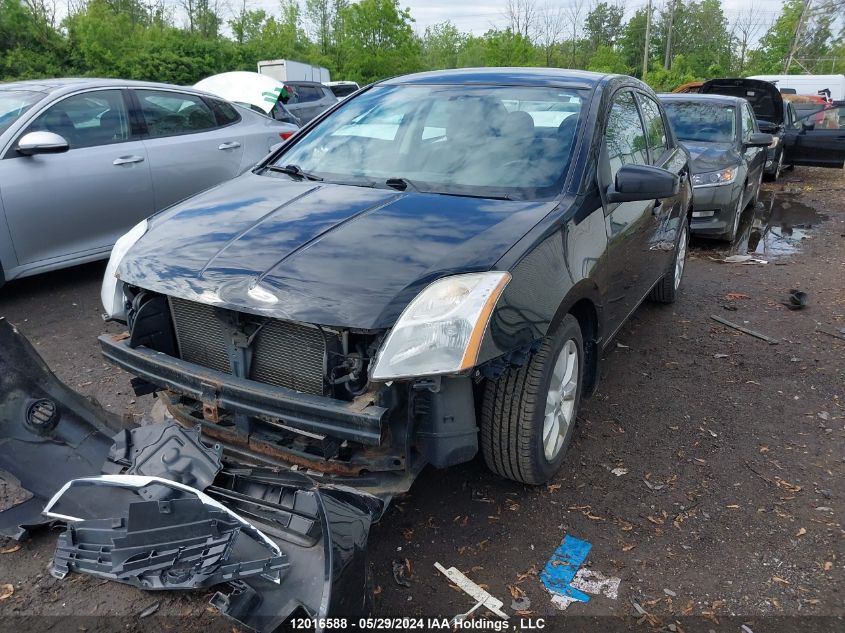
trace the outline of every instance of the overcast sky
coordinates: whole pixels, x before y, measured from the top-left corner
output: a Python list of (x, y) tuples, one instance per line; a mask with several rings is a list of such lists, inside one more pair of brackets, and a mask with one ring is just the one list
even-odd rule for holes
[[(412, 16), (416, 20), (415, 27), (420, 33), (424, 32), (426, 26), (449, 20), (455, 24), (460, 30), (480, 34), (494, 27), (503, 28), (508, 24), (504, 14), (505, 0), (400, 0), (400, 6), (410, 8)], [(730, 24), (739, 13), (747, 11), (749, 5), (753, 5), (757, 16), (762, 24), (760, 36), (777, 16), (783, 4), (782, 0), (722, 0), (722, 7)], [(536, 0), (535, 5), (542, 11), (544, 7), (569, 7), (579, 0)], [(647, 5), (646, 0), (634, 0), (630, 2), (622, 2), (626, 8), (626, 19), (638, 9)], [(664, 4), (663, 0), (653, 0), (653, 7), (660, 7)], [(589, 0), (582, 0), (585, 7), (595, 3)]]

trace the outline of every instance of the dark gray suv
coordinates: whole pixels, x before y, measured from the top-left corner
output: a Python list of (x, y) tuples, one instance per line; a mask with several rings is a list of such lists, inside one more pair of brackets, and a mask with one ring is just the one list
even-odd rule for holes
[(328, 87), (318, 82), (296, 81), (284, 83), (290, 89), (291, 95), (286, 105), (287, 109), (300, 119), (301, 123), (305, 124), (336, 103), (338, 99)]

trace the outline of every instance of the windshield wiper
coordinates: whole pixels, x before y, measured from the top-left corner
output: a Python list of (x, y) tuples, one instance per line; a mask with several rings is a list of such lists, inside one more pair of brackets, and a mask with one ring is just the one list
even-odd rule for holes
[(401, 177), (393, 177), (387, 179), (384, 184), (389, 187), (402, 191), (409, 189), (418, 192), (420, 191), (419, 187), (409, 180)]
[(304, 171), (297, 165), (290, 164), (284, 166), (272, 165), (268, 165), (267, 169), (274, 172), (283, 173), (298, 179), (305, 179), (313, 181), (322, 181), (323, 178), (314, 174)]

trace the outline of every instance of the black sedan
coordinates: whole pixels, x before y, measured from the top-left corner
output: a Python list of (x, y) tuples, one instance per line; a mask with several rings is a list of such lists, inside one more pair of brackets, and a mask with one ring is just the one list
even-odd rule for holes
[(378, 82), (316, 119), (275, 154), (244, 175), (187, 200), (142, 222), (116, 244), (102, 290), (107, 315), (128, 324), (128, 338), (100, 337), (107, 358), (138, 376), (138, 390), (160, 390), (174, 418), (220, 440), (231, 461), (303, 467), (316, 475), (388, 494), (407, 489), (426, 462), (441, 468), (469, 460), (480, 450), (491, 469), (505, 477), (535, 485), (549, 480), (559, 468), (573, 432), (580, 400), (595, 389), (601, 352), (645, 297), (668, 304), (676, 299), (684, 270), (692, 199), (689, 153), (675, 138), (658, 98), (646, 85), (630, 77), (551, 69), (485, 69), (423, 73)]
[(688, 94), (660, 94), (677, 138), (689, 149), (692, 158), (693, 210), (690, 227), (692, 232), (707, 237), (715, 237), (732, 241), (736, 235), (743, 210), (758, 199), (766, 161), (766, 149), (772, 142), (773, 136), (760, 132), (749, 102), (743, 98), (718, 95)]

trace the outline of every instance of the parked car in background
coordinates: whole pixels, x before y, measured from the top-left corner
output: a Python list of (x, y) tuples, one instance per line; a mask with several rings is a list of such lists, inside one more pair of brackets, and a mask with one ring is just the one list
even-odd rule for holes
[(774, 136), (766, 158), (765, 175), (776, 180), (786, 163), (782, 139), (786, 124), (787, 111), (781, 94), (775, 85), (768, 81), (738, 78), (722, 78), (710, 80), (704, 83), (698, 91), (702, 94), (720, 94), (744, 98), (750, 103), (760, 131)]
[(838, 102), (796, 120), (785, 132), (783, 142), (787, 160), (790, 164), (841, 169), (845, 166), (845, 102)]
[(344, 99), (360, 89), (358, 82), (348, 81), (329, 81), (323, 84), (330, 88), (333, 94), (340, 100)]
[(288, 91), (283, 83), (262, 74), (243, 71), (235, 71), (210, 76), (194, 84), (194, 88), (216, 95), (230, 101), (264, 114), (276, 120), (301, 127), (302, 121), (285, 106), (284, 102), (289, 96)]
[[(784, 103), (784, 98), (774, 84), (762, 80), (729, 78), (711, 80), (702, 85), (700, 93), (732, 95), (745, 98), (750, 102), (761, 131), (771, 133), (774, 137), (771, 149), (767, 156), (767, 174), (774, 178), (778, 176), (784, 165), (797, 166), (815, 166), (841, 168), (845, 162), (845, 138), (839, 133), (833, 120), (838, 118), (835, 114), (830, 117), (831, 123), (820, 125), (816, 114), (800, 116), (790, 124), (789, 117), (792, 111)], [(839, 113), (842, 107), (834, 106)]]
[(717, 95), (675, 94), (660, 94), (661, 98), (677, 138), (688, 148), (692, 159), (693, 207), (690, 229), (694, 234), (733, 241), (736, 236), (743, 210), (758, 200), (766, 157), (766, 148), (772, 143), (772, 135), (760, 133), (750, 103), (743, 98)]
[(0, 282), (107, 257), (116, 239), (141, 219), (176, 202), (233, 177), (262, 159), (283, 135), (296, 128), (193, 89), (163, 84), (106, 79), (54, 79), (1, 84), (0, 89), (0, 226)]
[(700, 81), (695, 81), (682, 84), (676, 87), (672, 91), (672, 93), (698, 93), (700, 88), (704, 82)]
[(338, 99), (328, 87), (318, 82), (290, 81), (284, 84), (291, 92), (288, 100), (284, 105), (305, 124), (336, 103)]
[(656, 95), (644, 83), (629, 77), (547, 68), (485, 68), (432, 72), (384, 80), (357, 93), (254, 169), (140, 223), (116, 244), (101, 294), (109, 317), (129, 323), (128, 339), (99, 338), (107, 358), (161, 390), (175, 418), (199, 425), (228, 450), (260, 454), (259, 462), (307, 469), (310, 474), (393, 491), (406, 490), (426, 462), (441, 468), (472, 459), (480, 448), (490, 468), (504, 477), (535, 485), (549, 480), (561, 465), (573, 432), (580, 399), (595, 387), (602, 351), (645, 297), (668, 304), (678, 297), (687, 251), (691, 190), (688, 152), (675, 138)]

